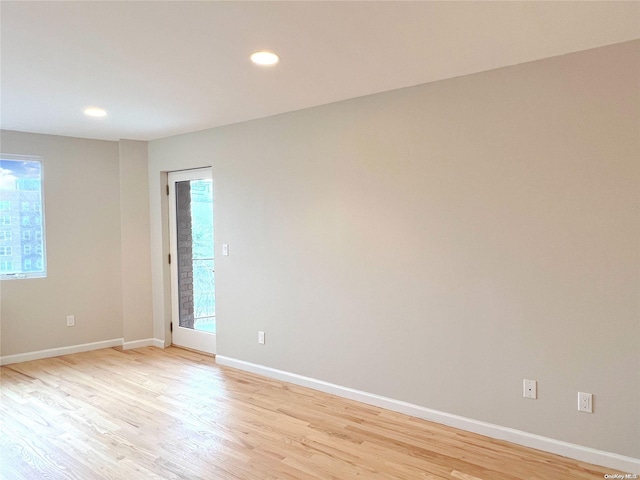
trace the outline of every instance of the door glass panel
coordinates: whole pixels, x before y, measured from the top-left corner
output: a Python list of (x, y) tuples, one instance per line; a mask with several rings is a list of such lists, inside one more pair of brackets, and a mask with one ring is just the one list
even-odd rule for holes
[(215, 333), (215, 304), (213, 194), (211, 178), (194, 180), (179, 181), (175, 182), (176, 201), (178, 293), (179, 301), (179, 326), (186, 328)]

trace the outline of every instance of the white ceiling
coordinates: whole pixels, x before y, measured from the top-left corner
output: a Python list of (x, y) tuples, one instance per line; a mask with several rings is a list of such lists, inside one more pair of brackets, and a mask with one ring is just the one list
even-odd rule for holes
[[(403, 2), (399, 1), (287, 2), (144, 2), (0, 2), (1, 25), (1, 125), (3, 129), (114, 140), (123, 138), (149, 140), (299, 109), (640, 38), (640, 2)], [(281, 55), (281, 64), (271, 69), (256, 67), (247, 60), (250, 53), (267, 48)], [(81, 113), (86, 105), (100, 105), (111, 113), (106, 119), (90, 119)]]

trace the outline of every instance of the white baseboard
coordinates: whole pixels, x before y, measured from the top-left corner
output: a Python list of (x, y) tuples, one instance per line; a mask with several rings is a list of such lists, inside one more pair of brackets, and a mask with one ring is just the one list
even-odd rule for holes
[(158, 339), (152, 338), (128, 342), (121, 338), (109, 340), (57, 348), (4, 356), (0, 356), (0, 365), (5, 365), (66, 355), (101, 349), (122, 346), (124, 350), (129, 349), (151, 346), (159, 348), (165, 348), (164, 341)]
[(124, 350), (153, 346), (161, 348), (164, 348), (164, 342), (154, 338), (148, 338), (146, 339), (137, 340), (135, 341), (123, 342), (122, 346)]
[(589, 463), (636, 474), (640, 473), (640, 459), (634, 458), (599, 450), (522, 431), (427, 408), (417, 405), (361, 391), (288, 372), (228, 357), (216, 355), (216, 364), (231, 367), (279, 380), (310, 388), (334, 395), (434, 422), (497, 439), (540, 450)]
[(99, 349), (115, 347), (123, 345), (123, 339), (120, 338), (115, 339), (57, 348), (56, 348), (5, 356), (0, 357), (0, 365), (5, 365), (53, 357), (64, 355), (84, 352)]

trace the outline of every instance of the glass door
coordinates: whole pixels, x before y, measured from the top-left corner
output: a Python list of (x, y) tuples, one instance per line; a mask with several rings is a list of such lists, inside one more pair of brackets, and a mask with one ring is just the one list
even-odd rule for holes
[(173, 344), (200, 351), (215, 354), (216, 350), (215, 289), (213, 193), (213, 186), (211, 168), (169, 173), (170, 241), (172, 301)]

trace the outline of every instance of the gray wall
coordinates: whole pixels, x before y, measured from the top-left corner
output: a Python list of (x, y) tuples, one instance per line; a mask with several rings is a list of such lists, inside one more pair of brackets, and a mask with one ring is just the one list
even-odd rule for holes
[[(55, 136), (3, 131), (1, 135), (1, 153), (32, 155), (43, 157), (45, 227), (47, 262), (47, 277), (42, 279), (6, 280), (1, 283), (2, 308), (1, 312), (2, 356), (113, 339), (122, 337), (122, 310), (120, 264), (120, 221), (118, 143)], [(66, 314), (76, 316), (76, 327), (66, 327)]]
[[(0, 148), (4, 154), (38, 155), (43, 158), (46, 250), (48, 271), (46, 278), (2, 281), (0, 285), (1, 310), (0, 321), (1, 340), (0, 353), (4, 356), (123, 338), (126, 342), (152, 338), (151, 284), (150, 279), (148, 182), (146, 142), (114, 142), (6, 131), (1, 131)], [(76, 327), (66, 327), (66, 316), (73, 314), (76, 318)]]
[[(216, 192), (218, 353), (455, 414), (616, 453), (640, 457), (640, 370), (639, 262), (640, 106), (638, 91), (640, 42), (632, 42), (323, 106), (260, 120), (149, 142), (149, 159), (155, 330), (166, 332), (170, 314), (167, 308), (166, 228), (161, 187), (164, 171), (212, 165)], [(594, 393), (595, 414), (577, 412), (577, 391)], [(522, 399), (522, 378), (539, 380), (539, 400)], [(267, 345), (257, 344), (257, 330), (266, 331)], [(230, 243), (231, 256), (221, 257), (221, 243)]]
[(147, 154), (147, 142), (120, 140), (119, 145), (120, 200), (121, 246), (121, 265), (123, 316), (123, 337), (125, 342), (153, 338), (153, 330), (151, 296), (151, 277), (149, 244), (150, 236)]

